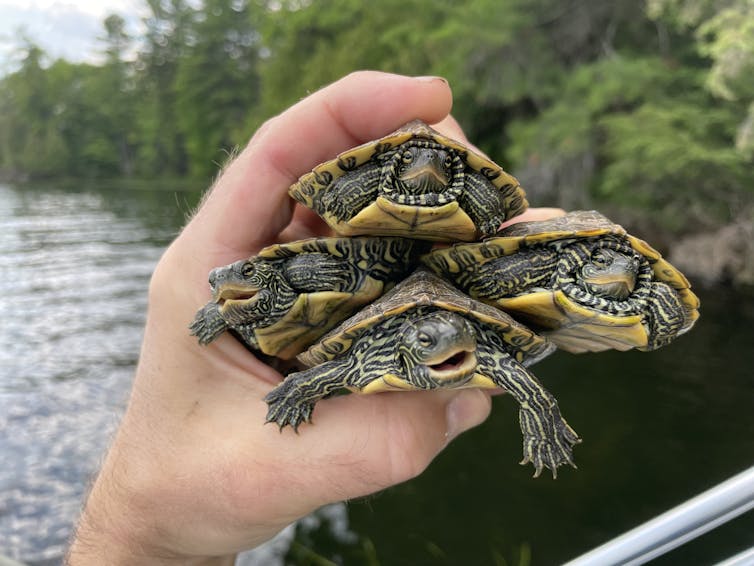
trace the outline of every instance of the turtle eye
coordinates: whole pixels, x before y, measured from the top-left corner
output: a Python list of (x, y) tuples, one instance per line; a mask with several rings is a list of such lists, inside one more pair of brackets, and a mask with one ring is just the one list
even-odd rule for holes
[(431, 336), (424, 332), (420, 332), (417, 337), (417, 340), (420, 346), (425, 348), (429, 347), (433, 345), (433, 341)]
[(412, 162), (414, 157), (413, 152), (410, 150), (405, 150), (402, 155), (402, 161), (407, 164)]
[(610, 264), (609, 257), (601, 250), (597, 250), (592, 256), (592, 262), (596, 266), (600, 268), (605, 268)]
[(254, 274), (255, 270), (254, 264), (252, 262), (248, 262), (243, 265), (242, 269), (242, 273), (243, 277), (247, 278), (252, 276)]

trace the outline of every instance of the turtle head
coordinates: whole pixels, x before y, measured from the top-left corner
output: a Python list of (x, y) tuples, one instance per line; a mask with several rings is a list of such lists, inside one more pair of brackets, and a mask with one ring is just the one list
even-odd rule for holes
[(272, 310), (274, 294), (270, 288), (278, 277), (278, 270), (268, 262), (253, 259), (247, 260), (242, 260), (226, 266), (213, 269), (208, 277), (214, 301), (218, 304), (223, 318), (230, 324), (247, 323)]
[[(407, 203), (433, 206), (448, 200), (448, 193), (454, 174), (454, 155), (448, 150), (433, 144), (429, 145), (409, 142), (397, 148), (394, 158), (394, 171), (395, 193), (398, 201), (407, 201)], [(445, 194), (445, 198), (440, 197)]]
[(632, 294), (636, 286), (640, 264), (637, 258), (609, 249), (596, 249), (592, 254), (590, 260), (584, 264), (581, 270), (581, 279), (585, 288), (593, 295), (610, 299), (625, 300)]
[(465, 383), (474, 375), (477, 365), (476, 352), (476, 332), (469, 322), (460, 315), (445, 311), (439, 311), (414, 319), (409, 319), (399, 331), (398, 355), (404, 367), (407, 380), (413, 385), (422, 389), (441, 387), (456, 387)]
[(408, 146), (399, 153), (398, 171), (397, 178), (404, 186), (407, 191), (413, 194), (418, 194), (431, 192), (438, 193), (443, 192), (449, 184), (451, 176), (452, 157), (447, 151), (430, 147)]

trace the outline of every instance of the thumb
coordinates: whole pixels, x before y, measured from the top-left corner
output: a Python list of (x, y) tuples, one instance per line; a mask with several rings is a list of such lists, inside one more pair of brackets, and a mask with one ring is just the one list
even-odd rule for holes
[[(337, 439), (333, 438), (328, 446), (342, 453), (336, 460), (345, 465), (341, 469), (351, 471), (343, 474), (341, 486), (346, 493), (338, 494), (347, 498), (365, 495), (408, 480), (422, 473), (433, 459), (459, 434), (482, 423), (489, 415), (491, 407), (490, 394), (480, 389), (446, 390), (382, 393), (371, 395), (354, 395), (332, 399), (317, 418), (317, 427), (340, 431)], [(337, 443), (343, 450), (335, 449)]]
[(451, 400), (446, 407), (446, 421), (447, 425), (446, 434), (446, 445), (460, 434), (482, 423), (489, 415), (491, 407), (491, 402), (489, 394), (479, 389), (462, 390), (454, 397)]

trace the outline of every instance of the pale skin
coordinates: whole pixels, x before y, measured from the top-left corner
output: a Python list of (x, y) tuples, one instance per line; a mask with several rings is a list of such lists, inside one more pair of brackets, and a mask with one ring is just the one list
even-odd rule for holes
[[(267, 407), (262, 399), (283, 377), (254, 357), (233, 338), (225, 334), (208, 346), (200, 346), (187, 330), (194, 313), (210, 299), (206, 276), (211, 269), (252, 255), (270, 243), (327, 234), (326, 226), (311, 212), (292, 203), (286, 188), (315, 165), (350, 147), (385, 135), (412, 119), (420, 118), (448, 136), (464, 140), (463, 133), (449, 114), (453, 98), (446, 80), (432, 77), (415, 78), (359, 71), (315, 93), (264, 124), (216, 182), (200, 209), (162, 257), (150, 283), (148, 314), (143, 345), (128, 407), (85, 505), (67, 560), (68, 566), (99, 565), (233, 564), (236, 553), (269, 539), (288, 524), (323, 505), (372, 493), (418, 475), (455, 436), (484, 421), (490, 410), (490, 395), (480, 390), (412, 392), (333, 398), (316, 406), (315, 424), (302, 428), (299, 434), (264, 424)], [(555, 209), (534, 209), (518, 219), (536, 220), (559, 214)]]

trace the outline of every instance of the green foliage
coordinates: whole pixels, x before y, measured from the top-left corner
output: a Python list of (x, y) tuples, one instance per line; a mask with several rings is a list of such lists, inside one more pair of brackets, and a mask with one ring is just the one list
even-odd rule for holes
[(223, 152), (229, 152), (246, 137), (239, 127), (244, 121), (246, 114), (258, 99), (257, 56), (256, 34), (252, 26), (247, 1), (205, 0), (203, 12), (193, 18), (189, 31), (193, 39), (178, 62), (175, 81), (177, 124), (185, 140), (190, 173), (196, 176), (210, 177), (224, 159)]
[(743, 118), (739, 121), (735, 145), (744, 158), (751, 160), (754, 156), (754, 75), (754, 3), (750, 0), (651, 0), (649, 13), (656, 18), (664, 18), (675, 22), (676, 26), (692, 31), (696, 40), (697, 52), (710, 59), (712, 63), (704, 68), (707, 88), (717, 97), (725, 100), (743, 102)]
[(605, 116), (599, 124), (605, 133), (604, 154), (606, 165), (598, 176), (597, 189), (606, 199), (645, 210), (653, 210), (653, 215), (677, 231), (693, 228), (692, 223), (711, 224), (715, 218), (724, 217), (737, 203), (745, 189), (745, 165), (730, 142), (734, 133), (732, 127), (736, 117), (726, 108), (713, 108), (706, 112), (699, 112), (699, 106), (692, 101), (677, 100), (672, 102), (644, 104), (632, 112)]
[(47, 126), (54, 117), (54, 101), (50, 94), (51, 77), (43, 68), (44, 53), (39, 47), (25, 40), (21, 50), (21, 65), (20, 70), (4, 80), (2, 84), (2, 116), (0, 120), (3, 153), (2, 162), (5, 167), (44, 175), (50, 172), (49, 168), (55, 165), (56, 158), (55, 153), (63, 148), (58, 139), (58, 132)]
[[(127, 38), (123, 19), (110, 15), (103, 23), (102, 65), (47, 62), (40, 48), (22, 39), (18, 70), (0, 80), (0, 170), (38, 175), (110, 176), (115, 175), (211, 177), (233, 147), (243, 144), (261, 122), (322, 86), (354, 70), (368, 68), (408, 74), (446, 76), (454, 89), (454, 112), (472, 141), (521, 178), (533, 204), (618, 209), (678, 232), (728, 221), (734, 211), (751, 201), (754, 176), (754, 8), (750, 0), (661, 0), (563, 3), (557, 0), (471, 0), (462, 4), (448, 0), (382, 0), (371, 2), (344, 0), (203, 0), (145, 0), (148, 10), (143, 38)], [(140, 46), (132, 61), (132, 45)]]
[(184, 137), (177, 124), (176, 95), (175, 86), (177, 66), (187, 48), (190, 28), (195, 12), (182, 0), (147, 0), (151, 13), (144, 21), (146, 30), (143, 47), (135, 63), (136, 80), (140, 94), (135, 116), (138, 144), (136, 151), (136, 168), (139, 174), (153, 176), (166, 174), (172, 176), (186, 174), (188, 168)]
[(455, 11), (451, 0), (437, 0), (431, 3), (421, 0), (384, 0), (377, 2), (354, 2), (350, 0), (310, 1), (303, 6), (297, 1), (284, 1), (280, 9), (265, 14), (263, 30), (265, 46), (270, 53), (262, 68), (263, 91), (262, 112), (266, 115), (278, 112), (307, 94), (354, 70), (365, 68), (408, 74), (429, 74), (437, 60), (447, 51), (442, 44), (442, 32), (449, 15)]

